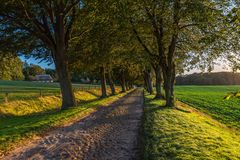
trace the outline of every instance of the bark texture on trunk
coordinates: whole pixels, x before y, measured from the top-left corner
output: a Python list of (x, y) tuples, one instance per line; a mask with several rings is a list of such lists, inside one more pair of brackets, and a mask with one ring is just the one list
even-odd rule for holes
[(150, 70), (146, 70), (145, 72), (144, 70), (144, 75), (145, 79), (144, 77), (146, 84), (147, 89), (148, 87), (147, 91), (151, 94), (153, 94), (153, 88), (152, 84), (151, 73), (150, 74), (151, 71)]
[(154, 68), (156, 79), (156, 94), (155, 99), (163, 99), (164, 98), (162, 94), (162, 84), (161, 86), (162, 80), (161, 72), (161, 68), (159, 65)]
[(144, 87), (147, 91), (149, 94), (149, 89), (146, 78), (145, 73), (143, 77), (144, 81)]
[(102, 93), (101, 98), (103, 98), (107, 97), (107, 94), (106, 81), (105, 68), (103, 67), (100, 68), (101, 78), (101, 91)]
[(56, 45), (54, 49), (53, 50), (53, 57), (56, 67), (57, 72), (59, 79), (62, 96), (62, 109), (67, 109), (65, 108), (71, 107), (76, 105), (74, 94), (72, 88), (68, 67), (68, 59), (66, 55), (67, 49), (67, 45), (65, 42), (65, 35), (64, 22), (63, 18), (64, 19), (63, 15), (58, 15), (60, 16), (56, 16), (56, 24), (55, 33)]
[(109, 83), (111, 90), (111, 94), (114, 95), (116, 94), (115, 86), (112, 78), (112, 74), (109, 70), (108, 73), (108, 77)]
[(75, 106), (76, 105), (75, 100), (74, 94), (72, 88), (72, 87), (68, 70), (66, 64), (61, 64), (65, 62), (61, 62), (57, 63), (57, 71), (59, 78), (60, 85), (62, 97), (62, 109), (64, 109)]
[(62, 98), (62, 109), (64, 109), (75, 106), (76, 104), (71, 82), (68, 67), (68, 63), (67, 63), (64, 55), (65, 55), (64, 51), (64, 47), (62, 46), (57, 46), (59, 47), (56, 51), (55, 56), (56, 60), (55, 61), (56, 69), (58, 76), (61, 90)]
[(169, 70), (164, 74), (166, 75), (164, 79), (164, 87), (165, 91), (166, 105), (168, 107), (175, 107), (175, 101), (174, 90), (175, 74), (175, 67), (173, 64), (173, 67), (168, 68), (171, 70)]
[(122, 92), (126, 92), (126, 82), (124, 72), (122, 72), (121, 77), (121, 82)]
[(129, 88), (129, 84), (127, 80), (126, 85), (126, 89), (128, 92)]

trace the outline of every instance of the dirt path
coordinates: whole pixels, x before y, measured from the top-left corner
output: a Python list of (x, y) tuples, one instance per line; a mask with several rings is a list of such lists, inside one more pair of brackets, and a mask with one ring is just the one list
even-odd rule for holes
[(28, 146), (19, 148), (3, 159), (33, 159), (37, 160), (44, 159), (67, 159), (90, 160), (130, 160), (139, 159), (139, 153), (138, 136), (141, 123), (143, 100), (141, 91), (138, 90), (131, 93), (108, 107), (99, 109), (99, 110), (90, 116), (70, 126), (56, 130), (47, 134), (44, 138), (31, 143)]

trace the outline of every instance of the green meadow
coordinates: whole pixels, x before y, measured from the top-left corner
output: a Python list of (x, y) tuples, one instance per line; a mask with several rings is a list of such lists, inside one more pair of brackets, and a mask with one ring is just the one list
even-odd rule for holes
[(175, 90), (176, 96), (178, 100), (190, 105), (205, 113), (206, 113), (221, 122), (230, 127), (240, 128), (240, 102), (238, 99), (224, 100), (224, 98), (227, 94), (228, 93), (240, 90), (240, 86), (177, 86)]
[(240, 105), (237, 99), (227, 101), (223, 99), (227, 93), (240, 90), (240, 86), (176, 86), (175, 90), (177, 101), (177, 108), (173, 109), (163, 107), (165, 102), (160, 100), (153, 100), (154, 96), (152, 95), (145, 94), (145, 109), (143, 138), (144, 142), (144, 159), (149, 160), (172, 159), (190, 160), (194, 159), (205, 160), (214, 160), (219, 159), (223, 160), (228, 159), (240, 159)]

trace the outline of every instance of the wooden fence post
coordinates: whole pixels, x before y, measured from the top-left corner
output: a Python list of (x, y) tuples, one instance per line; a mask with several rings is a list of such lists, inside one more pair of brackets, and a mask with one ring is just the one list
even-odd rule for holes
[(7, 91), (5, 94), (5, 98), (4, 96), (5, 103), (8, 103), (8, 99), (9, 93)]
[(40, 97), (42, 97), (42, 90), (40, 90)]

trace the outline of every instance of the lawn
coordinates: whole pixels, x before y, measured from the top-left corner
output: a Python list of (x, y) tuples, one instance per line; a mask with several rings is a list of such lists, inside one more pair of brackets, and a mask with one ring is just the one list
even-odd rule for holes
[[(88, 115), (96, 110), (98, 106), (105, 106), (117, 100), (127, 93), (120, 94), (103, 99), (99, 99), (101, 93), (100, 89), (90, 89), (83, 91), (75, 91), (75, 95), (78, 105), (77, 107), (74, 107), (67, 110), (60, 111), (61, 99), (59, 95), (49, 95), (40, 97), (38, 96), (32, 97), (32, 92), (27, 92), (23, 94), (18, 94), (19, 97), (16, 97), (7, 103), (0, 103), (0, 158), (2, 153), (8, 150), (13, 146), (20, 143), (27, 138), (31, 137), (37, 134), (40, 134), (52, 127), (60, 126), (75, 120), (73, 119), (80, 119)], [(54, 84), (42, 84), (31, 86), (33, 84), (26, 85), (26, 83), (20, 82), (21, 84), (18, 83), (17, 87), (22, 88), (28, 88), (30, 91), (29, 87), (38, 88), (51, 87), (54, 89)], [(6, 83), (1, 86), (1, 80), (0, 82), (0, 87), (6, 87)], [(115, 91), (120, 92), (120, 88), (118, 86)], [(56, 85), (55, 89), (59, 89)], [(110, 93), (110, 89), (108, 89), (108, 93)], [(45, 86), (39, 86), (41, 85), (47, 85)], [(12, 87), (12, 85), (8, 85)]]
[(240, 86), (176, 86), (176, 95), (177, 99), (198, 109), (205, 113), (209, 114), (210, 115), (214, 118), (230, 127), (232, 127), (240, 129), (240, 106), (239, 101), (235, 100), (233, 100), (227, 101), (223, 99), (226, 94), (233, 91), (237, 91), (240, 90)]
[[(144, 159), (149, 160), (173, 159), (186, 160), (198, 159), (205, 160), (228, 159), (240, 159), (240, 132), (234, 129), (230, 129), (224, 125), (213, 119), (209, 116), (202, 113), (184, 104), (178, 104), (179, 108), (178, 109), (174, 109), (162, 107), (164, 102), (159, 100), (152, 100), (154, 96), (146, 95), (145, 98), (144, 130), (143, 133), (145, 148), (144, 149)], [(181, 92), (179, 87), (178, 97)], [(223, 93), (227, 89), (223, 89)]]

